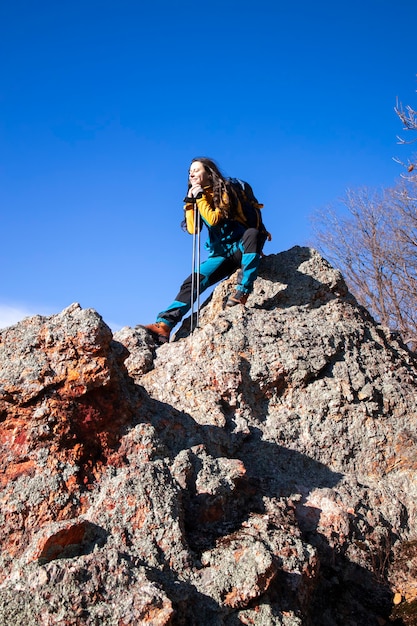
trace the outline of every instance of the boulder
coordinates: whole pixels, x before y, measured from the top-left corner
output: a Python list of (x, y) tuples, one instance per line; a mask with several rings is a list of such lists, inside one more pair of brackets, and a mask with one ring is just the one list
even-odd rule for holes
[(401, 609), (403, 624), (408, 624), (405, 608), (415, 602), (416, 483), (416, 359), (398, 337), (376, 323), (349, 292), (340, 273), (311, 248), (296, 248), (263, 258), (255, 288), (244, 307), (226, 308), (225, 302), (237, 279), (236, 274), (220, 284), (202, 307), (199, 326), (191, 336), (187, 320), (169, 343), (159, 347), (143, 327), (125, 328), (113, 335), (98, 313), (74, 304), (55, 316), (30, 318), (0, 332), (0, 409), (1, 485), (0, 624), (51, 625), (229, 625), (246, 624), (295, 626), (378, 625), (393, 623)]

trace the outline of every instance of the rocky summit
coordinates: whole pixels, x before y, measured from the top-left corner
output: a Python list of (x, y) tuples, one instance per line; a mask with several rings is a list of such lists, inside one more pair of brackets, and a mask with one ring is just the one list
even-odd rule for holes
[(202, 307), (199, 326), (191, 336), (186, 321), (169, 343), (158, 347), (146, 329), (125, 327), (114, 335), (96, 311), (74, 304), (55, 316), (29, 318), (0, 332), (1, 557), (0, 570), (0, 625), (93, 626), (236, 626), (240, 624), (267, 626), (382, 626), (386, 624), (417, 625), (417, 444), (416, 423), (417, 361), (398, 336), (379, 326), (349, 293), (342, 276), (313, 249), (297, 247), (263, 258), (254, 291), (245, 306), (226, 308), (225, 302), (237, 279), (236, 275), (220, 284)]

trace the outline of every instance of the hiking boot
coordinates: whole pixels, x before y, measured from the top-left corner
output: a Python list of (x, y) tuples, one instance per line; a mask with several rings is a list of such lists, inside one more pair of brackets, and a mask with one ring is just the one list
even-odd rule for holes
[(162, 322), (157, 322), (152, 324), (146, 325), (141, 326), (149, 331), (157, 341), (161, 344), (166, 343), (169, 341), (171, 329), (168, 325)]
[(245, 305), (246, 302), (249, 294), (243, 292), (239, 290), (237, 290), (233, 295), (229, 297), (226, 303), (226, 306), (230, 307), (238, 304)]

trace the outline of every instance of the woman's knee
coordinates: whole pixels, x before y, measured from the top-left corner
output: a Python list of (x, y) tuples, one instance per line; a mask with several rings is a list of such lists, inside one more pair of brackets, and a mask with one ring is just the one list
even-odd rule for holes
[(243, 249), (244, 253), (256, 253), (258, 250), (258, 243), (259, 233), (258, 229), (254, 228), (248, 228), (243, 235), (242, 239)]

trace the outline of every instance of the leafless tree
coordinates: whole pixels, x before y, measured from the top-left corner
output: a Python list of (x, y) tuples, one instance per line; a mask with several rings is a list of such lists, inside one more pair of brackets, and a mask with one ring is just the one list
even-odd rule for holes
[(413, 350), (417, 349), (417, 181), (407, 180), (399, 183), (396, 187), (379, 192), (370, 190), (348, 191), (340, 203), (313, 215), (314, 244), (332, 264), (341, 270), (351, 291), (379, 322), (393, 330), (400, 331), (404, 340)]
[[(341, 270), (351, 291), (360, 303), (366, 307), (380, 323), (400, 332), (404, 340), (413, 350), (417, 350), (417, 162), (415, 157), (406, 162), (396, 159), (405, 169), (400, 181), (395, 187), (378, 192), (365, 189), (357, 191), (348, 191), (340, 203), (313, 215), (314, 244), (330, 262)], [(395, 111), (403, 126), (403, 131), (417, 131), (417, 111), (410, 106), (404, 106), (397, 101)], [(411, 144), (417, 141), (417, 136), (407, 140), (398, 136), (399, 144)]]

